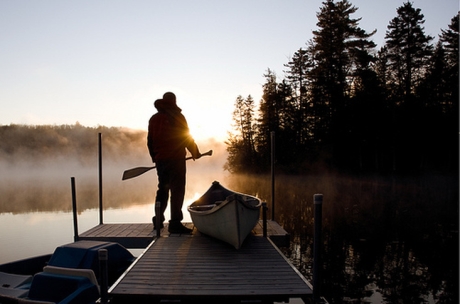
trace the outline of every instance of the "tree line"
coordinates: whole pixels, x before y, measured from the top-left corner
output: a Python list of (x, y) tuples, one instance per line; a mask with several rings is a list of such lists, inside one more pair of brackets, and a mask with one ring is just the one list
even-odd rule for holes
[(94, 166), (98, 158), (98, 133), (102, 133), (103, 157), (112, 161), (126, 161), (130, 159), (149, 160), (146, 142), (146, 131), (133, 130), (125, 128), (100, 126), (96, 127), (87, 127), (80, 125), (78, 122), (74, 125), (0, 125), (0, 160), (13, 166), (25, 162), (31, 162), (37, 167), (44, 161), (50, 159), (63, 159), (69, 162), (76, 161), (82, 166)]
[(367, 32), (358, 26), (361, 18), (352, 18), (358, 9), (347, 0), (339, 1), (327, 0), (317, 14), (317, 30), (312, 32), (313, 38), (307, 42), (305, 47), (298, 49), (286, 64), (283, 79), (279, 79), (274, 71), (268, 69), (264, 75), (263, 94), (257, 109), (252, 96), (236, 98), (233, 115), (234, 129), (226, 140), (228, 157), (224, 168), (231, 172), (264, 172), (270, 168), (271, 134), (273, 134), (277, 169), (292, 173), (304, 173), (326, 167), (353, 173), (395, 173), (406, 174), (436, 172), (458, 172), (459, 56), (459, 12), (452, 18), (446, 29), (442, 29), (437, 42), (424, 32), (424, 15), (408, 1), (396, 9), (397, 15), (387, 25), (384, 45), (379, 50), (371, 39), (375, 32)]

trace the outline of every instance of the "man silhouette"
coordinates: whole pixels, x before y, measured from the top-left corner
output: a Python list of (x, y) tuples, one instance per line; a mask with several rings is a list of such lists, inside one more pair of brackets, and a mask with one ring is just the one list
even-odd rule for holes
[(191, 233), (192, 230), (184, 226), (181, 222), (183, 218), (182, 209), (185, 194), (186, 174), (186, 148), (191, 154), (194, 160), (202, 157), (194, 140), (190, 134), (187, 122), (176, 102), (176, 97), (172, 92), (168, 92), (163, 95), (163, 99), (159, 99), (155, 101), (154, 105), (158, 112), (151, 117), (149, 121), (147, 144), (152, 161), (156, 163), (158, 179), (158, 189), (156, 195), (156, 202), (160, 202), (161, 209), (160, 214), (155, 215), (161, 217), (161, 227), (156, 227), (156, 217), (152, 218), (154, 225), (154, 229), (163, 229), (164, 213), (167, 205), (170, 194), (171, 208), (171, 217), (168, 231), (171, 233)]

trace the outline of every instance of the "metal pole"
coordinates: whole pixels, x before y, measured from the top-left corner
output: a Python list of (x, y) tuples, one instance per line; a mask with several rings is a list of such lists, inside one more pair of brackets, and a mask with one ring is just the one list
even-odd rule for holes
[(98, 143), (99, 150), (98, 148), (99, 154), (99, 223), (102, 224), (103, 224), (103, 204), (102, 182), (102, 136), (101, 138), (102, 134), (100, 132), (98, 135)]
[(272, 221), (276, 220), (275, 219), (275, 132), (271, 131), (271, 180), (271, 188), (272, 208)]
[(108, 302), (108, 261), (108, 253), (107, 249), (99, 249), (98, 252), (100, 271), (101, 280), (100, 284), (101, 302), (103, 304), (109, 303)]
[(314, 252), (313, 275), (313, 298), (315, 303), (318, 303), (320, 301), (321, 287), (321, 273), (322, 263), (321, 259), (322, 229), (322, 212), (323, 194), (315, 194), (314, 197)]
[(75, 177), (71, 177), (71, 182), (72, 202), (73, 217), (74, 227), (74, 240), (75, 242), (79, 240), (78, 228), (77, 217), (77, 209), (76, 196)]
[(262, 203), (263, 219), (263, 237), (265, 237), (266, 239), (267, 235), (267, 203), (265, 202)]

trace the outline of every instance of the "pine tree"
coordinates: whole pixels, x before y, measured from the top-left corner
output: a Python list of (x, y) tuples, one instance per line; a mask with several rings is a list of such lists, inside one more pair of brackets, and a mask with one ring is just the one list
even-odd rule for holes
[(431, 109), (433, 111), (441, 113), (446, 111), (446, 106), (449, 93), (448, 85), (447, 84), (449, 80), (449, 75), (445, 50), (441, 42), (438, 43), (429, 62), (426, 66), (426, 75), (417, 88), (417, 95), (420, 99), (423, 107)]
[(242, 96), (238, 96), (235, 102), (235, 109), (233, 113), (233, 117), (235, 133), (229, 134), (229, 138), (226, 142), (227, 146), (227, 151), (229, 154), (227, 161), (224, 167), (227, 170), (231, 172), (244, 172), (248, 168), (254, 168), (257, 158), (255, 146), (254, 105), (254, 99), (249, 95), (245, 100)]
[(459, 35), (460, 37), (459, 25), (460, 13), (456, 13), (458, 14), (451, 19), (451, 23), (448, 30), (442, 30), (442, 33), (440, 37), (440, 40), (445, 51), (446, 60), (447, 64), (446, 70), (446, 75), (448, 83), (448, 92), (449, 96), (446, 100), (444, 106), (443, 112), (446, 113), (450, 111), (458, 113), (459, 91), (459, 53), (460, 55), (459, 46)]
[(388, 51), (387, 56), (389, 67), (389, 77), (388, 81), (390, 96), (393, 105), (393, 124), (392, 142), (394, 153), (393, 157), (394, 169), (401, 172), (417, 172), (423, 167), (424, 159), (423, 153), (425, 144), (424, 131), (427, 123), (424, 111), (424, 105), (416, 94), (416, 90), (426, 77), (428, 63), (431, 58), (433, 47), (430, 42), (433, 38), (424, 33), (424, 16), (419, 9), (415, 9), (411, 3), (407, 2), (397, 9), (397, 16), (391, 20), (387, 28), (385, 45)]
[(424, 67), (432, 51), (432, 46), (429, 42), (434, 38), (428, 35), (425, 35), (423, 25), (425, 21), (420, 9), (415, 9), (410, 2), (407, 2), (397, 9), (398, 16), (392, 19), (389, 23), (385, 38), (388, 52), (388, 58), (392, 73), (391, 82), (395, 84), (393, 92), (396, 97), (398, 103), (412, 99), (415, 87), (424, 78)]
[(257, 134), (256, 143), (258, 158), (260, 161), (261, 170), (269, 168), (270, 155), (271, 151), (271, 132), (275, 132), (275, 138), (277, 161), (280, 164), (289, 164), (297, 154), (299, 148), (297, 140), (298, 135), (295, 122), (298, 111), (295, 104), (291, 86), (284, 80), (278, 83), (274, 72), (269, 69), (265, 75), (266, 81), (263, 87), (263, 95), (260, 103), (258, 124), (257, 125)]
[(351, 99), (358, 89), (364, 91), (369, 74), (373, 74), (370, 68), (370, 64), (374, 60), (371, 53), (375, 45), (369, 38), (376, 32), (368, 33), (359, 27), (360, 18), (355, 19), (350, 16), (359, 10), (346, 0), (335, 3), (331, 0), (327, 0), (317, 15), (318, 19), (317, 25), (319, 29), (313, 32), (314, 37), (310, 43), (309, 51), (314, 60), (315, 66), (308, 75), (312, 81), (311, 85), (312, 103), (314, 114), (314, 142), (329, 146), (333, 149), (332, 153), (336, 159), (345, 155), (352, 130), (352, 122), (347, 112), (349, 108)]
[(268, 163), (270, 156), (270, 134), (272, 131), (278, 133), (280, 126), (280, 113), (281, 111), (278, 98), (278, 86), (276, 76), (269, 68), (264, 76), (266, 81), (263, 85), (263, 93), (259, 108), (259, 118), (257, 124), (257, 128), (256, 145), (260, 161)]
[(312, 126), (312, 113), (309, 112), (310, 108), (309, 82), (308, 74), (314, 66), (314, 64), (311, 55), (308, 51), (301, 48), (295, 52), (290, 61), (284, 66), (288, 68), (285, 72), (287, 81), (291, 88), (293, 95), (291, 100), (292, 104), (292, 110), (293, 126), (297, 132), (295, 140), (297, 147), (305, 146), (310, 139), (310, 137)]
[(459, 26), (460, 13), (458, 13), (451, 19), (451, 23), (448, 30), (443, 30), (440, 39), (445, 50), (445, 55), (447, 67), (445, 72), (446, 82), (446, 88), (445, 101), (442, 108), (445, 129), (440, 132), (443, 136), (445, 138), (444, 143), (445, 150), (439, 158), (445, 160), (444, 165), (457, 175), (458, 173), (459, 163), (459, 143), (458, 139), (459, 121), (458, 115), (459, 111), (459, 39), (460, 35)]

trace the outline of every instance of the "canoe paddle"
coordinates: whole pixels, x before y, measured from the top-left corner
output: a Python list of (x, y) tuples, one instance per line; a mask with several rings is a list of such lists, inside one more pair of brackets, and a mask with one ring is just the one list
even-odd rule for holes
[[(156, 166), (152, 166), (154, 167), (138, 167), (126, 170), (127, 171), (124, 171), (122, 178), (122, 180), (130, 179), (138, 176), (141, 175), (150, 170), (156, 168)], [(203, 156), (211, 156), (213, 152), (212, 150), (208, 150), (210, 151), (201, 154), (200, 158)], [(193, 157), (187, 157), (186, 160), (194, 159), (193, 158)]]

